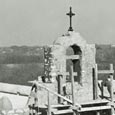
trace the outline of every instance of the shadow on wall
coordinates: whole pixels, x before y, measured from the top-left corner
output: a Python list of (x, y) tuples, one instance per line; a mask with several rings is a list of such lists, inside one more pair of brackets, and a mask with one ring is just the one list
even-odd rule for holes
[[(78, 76), (75, 76), (74, 79), (76, 82), (81, 83), (81, 63), (80, 59), (68, 59), (66, 62), (67, 67), (66, 70), (70, 72), (70, 67), (72, 64), (74, 72), (77, 72)], [(71, 46), (67, 49), (66, 54), (66, 55), (70, 56), (73, 55), (77, 55), (81, 56), (82, 54), (81, 48), (78, 46), (74, 44), (74, 45)], [(70, 81), (70, 79), (71, 78), (67, 77), (67, 81)]]

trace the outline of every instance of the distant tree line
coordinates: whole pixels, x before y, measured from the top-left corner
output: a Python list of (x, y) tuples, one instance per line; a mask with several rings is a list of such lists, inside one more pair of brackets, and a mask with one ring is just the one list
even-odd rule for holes
[(44, 67), (42, 63), (33, 63), (29, 64), (0, 64), (0, 82), (15, 84), (28, 85), (32, 85), (27, 82), (33, 80), (38, 79), (38, 76), (42, 76), (44, 72)]
[(4, 47), (2, 48), (1, 46), (0, 51), (0, 64), (16, 64), (31, 63), (43, 63), (44, 61), (44, 52), (42, 48), (43, 47), (30, 47), (24, 46), (20, 47), (16, 46), (11, 46), (13, 47)]
[(0, 53), (0, 64), (19, 64), (32, 63), (43, 63), (44, 61), (42, 57), (43, 56), (41, 56), (37, 55), (39, 56), (35, 55), (16, 55), (12, 54), (14, 55), (9, 54), (5, 54), (1, 55)]
[[(0, 82), (12, 83), (17, 84), (29, 85), (28, 82), (30, 80), (38, 79), (36, 78), (39, 76), (44, 74), (44, 54), (43, 49), (39, 49), (38, 47), (24, 47), (26, 46), (21, 47), (13, 46), (14, 47), (6, 48), (0, 48)], [(113, 63), (114, 67), (115, 70), (115, 48), (110, 45), (96, 45), (96, 62), (98, 65), (99, 69), (109, 69), (109, 64)], [(100, 74), (99, 79), (104, 79), (105, 77), (105, 75), (101, 75)], [(67, 69), (68, 71), (68, 67), (73, 63), (69, 62), (67, 64)], [(114, 78), (115, 80), (115, 76), (114, 74)]]

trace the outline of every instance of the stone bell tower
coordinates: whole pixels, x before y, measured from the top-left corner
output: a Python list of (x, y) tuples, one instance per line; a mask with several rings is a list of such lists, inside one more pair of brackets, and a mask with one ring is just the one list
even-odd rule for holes
[[(54, 42), (52, 48), (52, 55), (53, 59), (51, 67), (51, 73), (57, 73), (57, 75), (59, 71), (61, 73), (68, 72), (69, 70), (69, 66), (72, 65), (73, 65), (73, 69), (75, 73), (76, 72), (79, 74), (76, 76), (74, 76), (75, 83), (76, 87), (75, 88), (76, 102), (81, 102), (88, 101), (93, 99), (93, 95), (92, 70), (93, 66), (94, 68), (95, 62), (95, 54), (96, 50), (95, 49), (95, 45), (93, 44), (88, 44), (85, 39), (83, 39), (79, 33), (74, 31), (73, 30), (72, 25), (72, 21), (71, 17), (76, 14), (72, 13), (72, 9), (70, 6), (70, 12), (66, 14), (70, 16), (70, 26), (68, 32), (64, 36), (60, 37), (56, 40)], [(63, 75), (65, 78), (65, 80), (67, 80), (67, 76)], [(71, 89), (68, 86), (67, 90)], [(89, 98), (86, 98), (86, 94), (88, 96)], [(85, 94), (84, 96), (82, 95)]]

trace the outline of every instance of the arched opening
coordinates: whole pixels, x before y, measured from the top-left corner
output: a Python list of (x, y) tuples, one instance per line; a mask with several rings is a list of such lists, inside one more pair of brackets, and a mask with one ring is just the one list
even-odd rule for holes
[[(79, 83), (81, 83), (81, 63), (82, 53), (81, 49), (78, 45), (74, 44), (75, 45), (71, 45), (71, 46), (67, 48), (66, 53), (66, 55), (70, 57), (70, 58), (66, 60), (66, 66), (67, 64), (66, 69), (68, 71), (70, 71), (70, 66), (72, 65), (73, 66), (73, 70), (75, 73), (76, 71), (78, 75), (74, 77), (74, 80)], [(74, 56), (72, 55), (78, 55), (79, 57), (79, 59), (75, 59), (71, 58)], [(70, 81), (70, 79), (71, 78), (67, 77), (67, 80)]]

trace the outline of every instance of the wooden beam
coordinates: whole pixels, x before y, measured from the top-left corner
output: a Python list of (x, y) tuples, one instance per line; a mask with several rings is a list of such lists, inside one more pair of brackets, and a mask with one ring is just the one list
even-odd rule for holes
[(59, 104), (57, 105), (51, 105), (52, 108), (68, 108), (72, 106), (70, 105), (65, 105)]
[(113, 74), (114, 72), (114, 70), (98, 70), (98, 74)]
[(104, 97), (104, 84), (105, 83), (101, 82), (101, 94), (102, 100)]
[[(57, 77), (58, 81), (57, 79), (58, 85), (58, 94), (60, 94), (61, 96), (62, 92), (62, 78), (63, 80), (62, 75), (58, 75)], [(62, 103), (62, 100), (59, 96), (58, 99), (58, 103)]]
[(89, 106), (95, 105), (99, 104), (97, 105), (105, 104), (105, 105), (111, 101), (109, 101), (104, 99), (102, 100), (93, 100), (88, 102), (84, 102), (80, 103), (81, 105), (86, 106), (84, 105)]
[(98, 80), (98, 86), (101, 92), (101, 97), (103, 100), (104, 96), (104, 84), (102, 80)]
[(80, 108), (82, 109), (78, 111), (80, 112), (84, 112), (93, 111), (97, 111), (101, 110), (99, 111), (111, 109), (111, 106), (98, 106), (96, 107), (92, 107)]
[(112, 103), (113, 101), (113, 75), (110, 75), (111, 85), (110, 94), (111, 98)]
[[(111, 102), (113, 106), (114, 103), (113, 94), (113, 74), (110, 74), (110, 79), (111, 83), (110, 92)], [(111, 111), (111, 115), (115, 114), (114, 113), (114, 107), (112, 106)], [(113, 68), (113, 64), (110, 64), (110, 69), (112, 72)]]
[(74, 59), (72, 60), (76, 59), (80, 59), (80, 56), (78, 55), (69, 55), (71, 56), (66, 56), (66, 59)]
[[(78, 72), (73, 72), (73, 66), (71, 66), (71, 84), (72, 96), (72, 102), (74, 107), (75, 105), (75, 88), (74, 79), (74, 75), (75, 73), (78, 74), (76, 73)], [(73, 115), (76, 115), (75, 111), (73, 111)]]
[(93, 83), (93, 100), (95, 100), (95, 68), (93, 68), (92, 71), (92, 76), (93, 78), (92, 77)]
[(93, 68), (92, 72), (93, 70), (93, 100), (99, 99), (98, 98), (98, 76), (97, 69), (98, 71), (97, 64), (95, 64), (95, 68)]
[[(69, 77), (70, 73), (68, 72), (59, 72), (56, 74), (65, 76), (68, 75)], [(73, 76), (77, 76), (78, 75), (77, 72), (73, 72)]]
[(56, 74), (61, 75), (70, 75), (69, 72), (59, 72)]
[[(58, 94), (62, 95), (63, 93), (63, 87), (62, 87), (65, 82), (66, 84), (66, 75), (70, 75), (69, 72), (60, 72), (56, 73), (58, 74)], [(62, 103), (63, 100), (59, 97), (58, 98), (58, 103)]]
[[(74, 81), (73, 68), (73, 66), (71, 66), (71, 86), (72, 94), (72, 98), (73, 106), (75, 106), (75, 94)], [(74, 73), (75, 73), (75, 72), (74, 71)]]
[(0, 92), (2, 93), (11, 94), (15, 95), (24, 96), (28, 97), (29, 95), (30, 94), (26, 95), (28, 94), (23, 94), (19, 92), (19, 94), (14, 92), (1, 91)]
[(96, 115), (100, 115), (100, 111), (95, 111), (96, 113)]
[(98, 72), (98, 67), (96, 63), (95, 69), (96, 67), (95, 72), (95, 87), (96, 85), (95, 89), (96, 93), (95, 91), (95, 96), (96, 98), (94, 99), (98, 99), (98, 75), (97, 70)]
[(67, 109), (65, 110), (53, 111), (53, 114), (56, 115), (64, 114), (73, 113), (73, 110), (71, 109)]
[[(91, 107), (81, 108), (81, 110), (77, 111), (81, 113), (82, 112), (97, 111), (108, 110), (112, 109), (111, 108), (111, 106), (99, 106), (95, 107)], [(68, 110), (64, 110), (54, 111), (53, 114), (56, 115), (62, 114), (73, 113), (73, 110), (71, 109), (66, 109)]]
[(48, 115), (51, 115), (51, 104), (50, 95), (49, 91), (47, 91), (48, 95)]
[[(111, 97), (111, 101), (113, 102), (113, 74), (110, 74), (111, 87), (110, 91), (111, 95), (110, 93)], [(113, 68), (113, 64), (110, 64), (110, 69), (112, 72)]]

